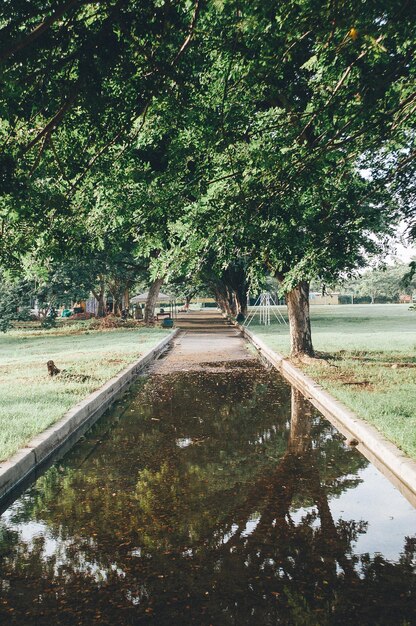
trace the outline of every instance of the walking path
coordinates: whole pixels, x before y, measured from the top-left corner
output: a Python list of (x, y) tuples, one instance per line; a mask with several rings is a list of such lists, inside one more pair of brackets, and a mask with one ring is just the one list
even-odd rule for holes
[(240, 331), (233, 326), (229, 325), (217, 310), (192, 311), (178, 316), (174, 323), (182, 330), (174, 342), (173, 347), (165, 358), (155, 362), (152, 371), (158, 374), (170, 373), (174, 371), (205, 370), (213, 368), (218, 372), (222, 364), (233, 362), (250, 361), (257, 362), (257, 360), (249, 351), (247, 342), (242, 336)]

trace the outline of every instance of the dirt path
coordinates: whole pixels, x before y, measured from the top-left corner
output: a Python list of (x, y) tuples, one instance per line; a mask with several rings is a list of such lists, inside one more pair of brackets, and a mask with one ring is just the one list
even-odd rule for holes
[(223, 368), (228, 369), (231, 365), (244, 361), (250, 366), (249, 362), (258, 363), (257, 359), (249, 352), (248, 345), (236, 327), (228, 325), (226, 321), (218, 311), (205, 310), (201, 311), (193, 311), (179, 316), (175, 323), (181, 330), (172, 348), (167, 356), (154, 364), (152, 371), (158, 374), (169, 373), (175, 371), (181, 371), (215, 369)]

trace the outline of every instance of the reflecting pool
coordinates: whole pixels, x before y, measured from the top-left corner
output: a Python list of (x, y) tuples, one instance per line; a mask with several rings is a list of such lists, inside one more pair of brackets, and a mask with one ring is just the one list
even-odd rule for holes
[(4, 512), (0, 519), (0, 623), (29, 626), (58, 625), (227, 625), (416, 625), (416, 511), (382, 475), (355, 449), (296, 391), (291, 389), (276, 373), (252, 361), (222, 364), (203, 370), (145, 377), (63, 458), (58, 461)]

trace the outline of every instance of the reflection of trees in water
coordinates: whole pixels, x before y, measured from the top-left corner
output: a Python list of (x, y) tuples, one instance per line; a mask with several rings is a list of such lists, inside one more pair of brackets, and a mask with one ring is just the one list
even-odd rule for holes
[[(380, 555), (374, 558), (354, 556), (353, 545), (359, 534), (367, 531), (365, 521), (334, 521), (327, 500), (356, 485), (359, 479), (353, 477), (366, 462), (356, 451), (339, 446), (339, 438), (325, 421), (318, 420), (300, 394), (292, 391), (292, 420), (287, 430), (287, 402), (276, 403), (273, 379), (256, 381), (235, 373), (227, 376), (225, 382), (215, 375), (207, 382), (190, 381), (199, 400), (194, 406), (179, 379), (172, 386), (170, 381), (157, 380), (158, 388), (145, 388), (137, 402), (144, 406), (144, 425), (140, 432), (132, 419), (123, 428), (106, 435), (105, 424), (96, 430), (93, 439), (72, 455), (70, 468), (52, 468), (16, 515), (16, 520), (34, 519), (47, 525), (49, 536), (29, 543), (17, 540), (17, 533), (11, 530), (2, 545), (3, 568), (1, 617), (11, 618), (7, 608), (14, 608), (15, 624), (62, 624), (139, 624), (151, 618), (159, 625), (176, 623), (215, 624), (398, 624), (415, 619), (414, 540), (407, 540), (398, 563), (389, 563)], [(84, 466), (81, 460), (95, 440), (107, 438), (100, 452)], [(193, 442), (184, 450), (174, 442), (184, 436)], [(55, 539), (60, 550), (48, 556), (48, 543)], [(239, 394), (234, 391), (238, 381), (245, 391)], [(302, 506), (305, 510), (303, 516), (293, 515)]]

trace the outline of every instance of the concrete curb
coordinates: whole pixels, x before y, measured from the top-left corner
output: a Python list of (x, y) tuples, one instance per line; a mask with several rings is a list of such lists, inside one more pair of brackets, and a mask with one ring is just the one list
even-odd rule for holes
[(177, 335), (180, 329), (175, 329), (136, 361), (127, 367), (97, 390), (81, 401), (71, 409), (58, 421), (28, 442), (28, 444), (5, 462), (0, 463), (0, 501), (13, 490), (33, 472), (64, 445), (66, 441), (76, 433), (80, 437), (106, 410), (136, 377), (140, 371), (157, 358), (173, 340)]
[(292, 384), (303, 393), (312, 404), (343, 434), (348, 438), (356, 438), (359, 443), (357, 447), (363, 455), (380, 470), (399, 490), (409, 501), (412, 505), (416, 507), (416, 462), (405, 454), (396, 446), (381, 435), (377, 429), (360, 418), (327, 392), (316, 382), (292, 364), (281, 355), (272, 350), (250, 331), (239, 325), (244, 337), (253, 345), (264, 359), (273, 366)]

